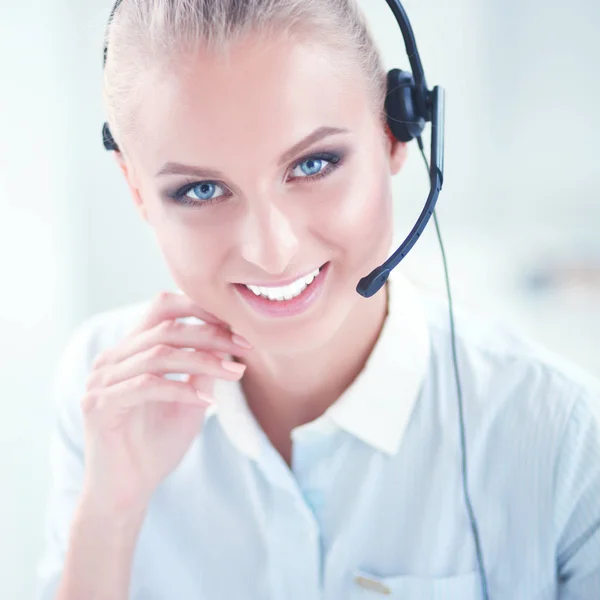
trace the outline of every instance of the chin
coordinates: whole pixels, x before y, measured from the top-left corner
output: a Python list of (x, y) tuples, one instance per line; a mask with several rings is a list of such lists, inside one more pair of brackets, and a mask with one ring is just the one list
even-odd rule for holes
[(245, 335), (256, 349), (266, 351), (271, 354), (286, 355), (305, 354), (323, 347), (333, 338), (343, 321), (330, 314), (295, 326), (291, 323), (282, 324), (277, 328), (272, 327), (259, 329), (254, 329)]

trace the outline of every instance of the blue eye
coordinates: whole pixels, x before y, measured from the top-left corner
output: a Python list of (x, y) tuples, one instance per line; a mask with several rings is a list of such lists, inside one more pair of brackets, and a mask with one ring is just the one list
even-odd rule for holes
[(318, 159), (309, 159), (304, 161), (299, 165), (301, 170), (304, 174), (308, 176), (312, 176), (320, 172), (323, 166), (325, 161)]
[[(182, 195), (197, 201), (207, 201), (212, 200), (224, 194), (221, 186), (213, 182), (205, 181), (196, 184), (192, 187), (182, 193)], [(215, 192), (220, 189), (222, 193), (217, 193)], [(195, 197), (189, 195), (193, 193)]]
[(223, 196), (227, 195), (226, 188), (221, 184), (211, 181), (196, 181), (188, 184), (176, 191), (168, 195), (179, 204), (194, 206), (207, 205), (218, 201)]
[(292, 171), (292, 177), (299, 179), (316, 179), (325, 176), (338, 166), (341, 160), (341, 156), (333, 153), (320, 153), (315, 155), (309, 156), (296, 163)]

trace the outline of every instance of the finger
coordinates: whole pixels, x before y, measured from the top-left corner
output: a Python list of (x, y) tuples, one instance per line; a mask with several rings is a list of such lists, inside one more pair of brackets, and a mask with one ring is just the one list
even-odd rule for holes
[(215, 378), (204, 375), (194, 375), (190, 376), (187, 383), (195, 389), (199, 393), (208, 395), (210, 397), (214, 397)]
[(152, 402), (180, 403), (198, 406), (207, 406), (214, 402), (214, 398), (207, 394), (200, 394), (192, 387), (186, 383), (168, 380), (156, 375), (146, 373), (133, 378), (119, 382), (114, 385), (98, 390), (87, 391), (81, 403), (83, 412), (87, 414), (97, 411), (117, 411), (143, 405)]
[(194, 316), (205, 322), (228, 327), (228, 324), (218, 318), (201, 307), (184, 294), (163, 291), (159, 293), (153, 302), (149, 310), (142, 319), (140, 323), (130, 332), (129, 336), (135, 336), (142, 332), (155, 326), (163, 321), (179, 318)]
[(182, 348), (191, 348), (199, 350), (212, 350), (237, 356), (241, 356), (247, 353), (251, 346), (247, 341), (232, 333), (220, 325), (210, 324), (193, 325), (172, 320), (166, 320), (134, 337), (125, 338), (119, 345), (105, 353), (105, 361), (96, 363), (97, 367), (104, 364), (120, 362), (133, 355), (161, 344)]
[(245, 370), (245, 366), (228, 359), (223, 360), (216, 356), (211, 351), (197, 350), (191, 352), (163, 344), (159, 344), (147, 350), (133, 355), (122, 361), (97, 370), (92, 373), (88, 381), (88, 390), (97, 387), (106, 387), (131, 378), (147, 373), (162, 375), (169, 373), (182, 373), (192, 375), (205, 375), (233, 381), (238, 380)]

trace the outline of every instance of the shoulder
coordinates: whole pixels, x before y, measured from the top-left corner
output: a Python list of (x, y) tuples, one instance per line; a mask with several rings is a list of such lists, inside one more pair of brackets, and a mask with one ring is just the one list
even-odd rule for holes
[(79, 357), (79, 361), (84, 363), (91, 362), (96, 355), (114, 345), (136, 326), (150, 306), (151, 300), (129, 304), (94, 314), (88, 317), (76, 327), (68, 339), (64, 353), (70, 358)]
[(67, 396), (81, 396), (85, 388), (85, 384), (94, 359), (101, 353), (114, 345), (135, 327), (151, 304), (151, 300), (130, 304), (109, 310), (97, 313), (86, 318), (73, 330), (62, 349), (54, 378), (54, 393), (55, 403), (61, 404)]
[[(586, 420), (600, 431), (600, 380), (586, 370), (513, 329), (504, 322), (484, 313), (477, 313), (460, 307), (455, 310), (456, 349), (466, 405), (485, 422), (502, 414), (515, 420), (511, 427), (513, 433), (520, 428), (524, 431), (536, 424), (549, 427), (548, 434), (555, 433), (559, 438), (571, 419)], [(432, 356), (436, 371), (449, 382), (454, 376), (451, 348), (451, 331), (447, 303), (431, 296), (424, 298), (430, 333)]]
[(57, 447), (68, 447), (73, 452), (81, 456), (84, 448), (81, 402), (85, 393), (88, 378), (94, 360), (100, 353), (114, 345), (136, 325), (151, 304), (150, 300), (97, 313), (83, 320), (73, 331), (61, 351), (54, 374), (50, 399), (55, 431), (54, 444), (59, 443)]

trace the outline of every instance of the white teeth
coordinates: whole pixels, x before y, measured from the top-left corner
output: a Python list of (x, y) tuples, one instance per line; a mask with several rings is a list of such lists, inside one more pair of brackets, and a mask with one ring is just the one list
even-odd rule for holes
[(265, 297), (273, 301), (278, 301), (289, 300), (301, 294), (314, 280), (320, 271), (320, 267), (307, 276), (300, 278), (296, 281), (286, 286), (280, 287), (267, 287), (248, 285), (245, 286), (252, 291), (255, 295)]

